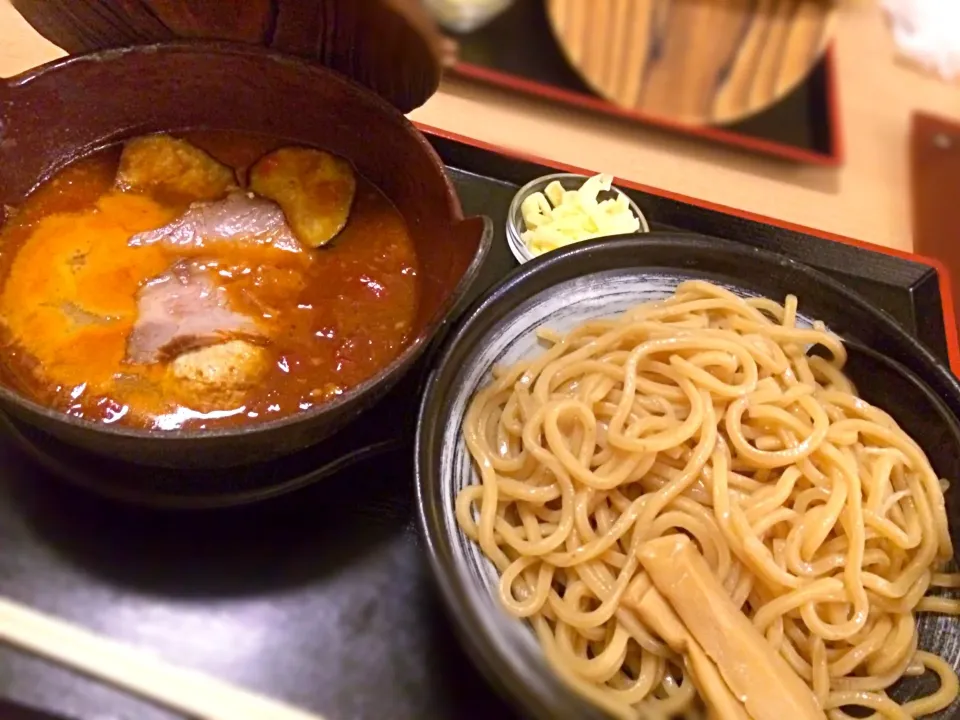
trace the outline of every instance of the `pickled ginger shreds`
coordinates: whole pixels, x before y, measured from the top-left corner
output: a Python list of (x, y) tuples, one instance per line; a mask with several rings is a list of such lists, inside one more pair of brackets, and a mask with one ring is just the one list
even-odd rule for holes
[(944, 79), (951, 80), (960, 77), (960, 3), (956, 0), (883, 0), (883, 6), (891, 20), (894, 39), (900, 53), (923, 67), (936, 72)]
[(600, 193), (612, 190), (612, 175), (601, 174), (588, 178), (578, 190), (567, 190), (557, 181), (552, 182), (541, 192), (533, 193), (521, 203), (521, 212), (526, 230), (522, 233), (521, 238), (533, 254), (538, 255), (577, 242), (600, 237), (637, 232), (641, 227), (639, 218), (635, 215), (626, 196), (619, 192), (615, 198), (600, 200)]

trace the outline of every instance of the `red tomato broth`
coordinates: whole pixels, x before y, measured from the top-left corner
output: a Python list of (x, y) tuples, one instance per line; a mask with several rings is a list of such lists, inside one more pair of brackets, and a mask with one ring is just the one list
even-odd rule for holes
[[(293, 256), (270, 248), (231, 245), (196, 252), (226, 290), (232, 309), (256, 318), (267, 331), (268, 368), (240, 405), (201, 412), (171, 389), (164, 364), (131, 365), (124, 362), (126, 343), (136, 318), (136, 290), (191, 252), (162, 246), (128, 248), (126, 241), (131, 234), (164, 225), (186, 210), (186, 199), (149, 199), (112, 188), (120, 152), (113, 146), (69, 165), (36, 189), (0, 229), (0, 339), (6, 358), (2, 381), (42, 404), (95, 421), (145, 428), (190, 429), (234, 427), (288, 416), (326, 402), (376, 374), (399, 355), (413, 332), (420, 288), (417, 254), (400, 213), (378, 189), (358, 175), (356, 195), (347, 226), (328, 246)], [(239, 178), (263, 154), (285, 143), (274, 138), (227, 132), (198, 132), (182, 136), (237, 171)], [(79, 324), (62, 312), (63, 302), (109, 318), (109, 322)], [(80, 243), (85, 243), (79, 272), (71, 263)]]

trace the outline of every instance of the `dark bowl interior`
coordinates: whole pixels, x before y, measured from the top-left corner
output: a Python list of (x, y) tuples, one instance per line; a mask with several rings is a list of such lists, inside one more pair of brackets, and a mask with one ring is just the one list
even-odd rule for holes
[[(568, 690), (552, 673), (526, 627), (505, 615), (481, 578), (487, 571), (468, 552), (469, 541), (460, 532), (451, 511), (461, 464), (470, 460), (455, 448), (462, 419), (460, 404), (505, 350), (506, 345), (521, 328), (528, 334), (546, 311), (532, 309), (541, 298), (555, 297), (551, 313), (564, 313), (577, 289), (571, 284), (600, 273), (704, 277), (780, 300), (789, 292), (798, 295), (802, 315), (822, 320), (847, 340), (850, 356), (847, 372), (864, 398), (889, 412), (922, 447), (941, 478), (960, 479), (960, 385), (952, 373), (890, 317), (836, 281), (786, 257), (717, 240), (677, 234), (655, 234), (583, 244), (536, 259), (509, 276), (465, 314), (466, 319), (453, 334), (432, 374), (420, 411), (416, 453), (417, 492), (421, 524), (435, 576), (459, 634), (470, 655), (491, 681), (535, 718), (600, 718), (604, 715)], [(960, 644), (955, 623), (937, 616), (922, 616), (919, 625), (922, 646), (937, 650), (955, 669), (960, 668)], [(928, 677), (903, 679), (891, 691), (900, 701), (932, 691)], [(955, 544), (960, 523), (957, 486), (946, 494)], [(613, 280), (606, 281), (607, 289), (589, 297), (617, 298)], [(954, 717), (956, 705), (937, 717)]]
[(302, 449), (325, 439), (380, 398), (411, 366), (448, 317), (481, 266), (491, 238), (490, 222), (480, 218), (464, 219), (458, 199), (441, 162), (423, 136), (396, 109), (371, 92), (336, 73), (307, 62), (245, 45), (184, 42), (124, 49), (65, 59), (0, 84), (0, 205), (16, 207), (39, 182), (70, 161), (112, 142), (151, 132), (195, 129), (232, 130), (266, 134), (292, 142), (322, 147), (346, 158), (393, 201), (406, 221), (420, 260), (421, 297), (412, 340), (401, 356), (374, 377), (325, 406), (281, 420), (231, 430), (151, 432), (94, 424), (43, 408), (0, 384), (0, 410), (69, 444), (95, 453), (149, 465), (192, 468), (233, 466), (263, 461)]

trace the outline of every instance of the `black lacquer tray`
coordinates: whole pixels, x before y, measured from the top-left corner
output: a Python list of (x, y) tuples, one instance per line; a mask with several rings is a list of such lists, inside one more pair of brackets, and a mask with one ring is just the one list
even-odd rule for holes
[[(158, 654), (162, 657), (311, 709), (332, 720), (425, 720), (431, 718), (512, 718), (514, 714), (477, 673), (460, 650), (433, 586), (415, 527), (412, 450), (404, 440), (415, 419), (419, 383), (412, 380), (368, 416), (341, 449), (347, 453), (375, 442), (396, 440), (395, 445), (293, 493), (264, 502), (228, 509), (187, 512), (138, 508), (103, 499), (55, 479), (4, 432), (0, 432), (0, 593)], [(640, 205), (654, 229), (680, 229), (776, 250), (826, 271), (885, 310), (956, 370), (957, 346), (952, 314), (945, 317), (940, 275), (933, 261), (869, 249), (673, 195), (620, 183)], [(502, 233), (508, 205), (519, 184), (558, 168), (434, 134), (431, 140), (450, 168), (467, 213), (487, 214), (499, 231), (477, 287), (478, 294), (516, 267)], [(0, 696), (80, 720), (169, 720), (175, 716), (43, 662), (0, 647)]]
[(843, 161), (843, 147), (838, 106), (838, 90), (833, 47), (828, 51), (803, 82), (783, 98), (765, 110), (736, 122), (710, 126), (690, 125), (615, 105), (597, 95), (570, 66), (553, 36), (542, 0), (517, 0), (509, 9), (488, 24), (473, 32), (454, 36), (458, 46), (458, 61), (453, 70), (461, 75), (573, 106), (637, 122), (799, 162), (822, 165), (840, 165)]

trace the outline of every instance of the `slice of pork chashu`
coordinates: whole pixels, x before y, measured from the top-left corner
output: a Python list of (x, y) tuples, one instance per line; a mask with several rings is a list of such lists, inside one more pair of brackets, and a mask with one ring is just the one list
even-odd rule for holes
[(175, 248), (192, 249), (215, 248), (218, 244), (229, 243), (274, 249), (291, 254), (303, 253), (304, 249), (291, 230), (280, 207), (274, 202), (246, 191), (234, 190), (221, 200), (193, 203), (185, 213), (167, 225), (157, 229), (136, 234), (131, 237), (129, 245), (136, 247), (162, 243)]
[(170, 360), (181, 353), (234, 339), (256, 339), (264, 336), (254, 319), (231, 309), (225, 289), (218, 285), (212, 274), (201, 261), (178, 261), (166, 272), (152, 279), (141, 287), (137, 297), (138, 317), (127, 343), (127, 361), (136, 364), (150, 364)]
[(179, 261), (167, 272), (144, 285), (138, 295), (138, 317), (127, 344), (127, 361), (136, 364), (167, 363), (167, 385), (178, 401), (198, 410), (228, 409), (241, 405), (245, 396), (263, 376), (268, 365), (264, 334), (253, 319), (230, 308), (224, 289), (218, 285), (201, 261)]

